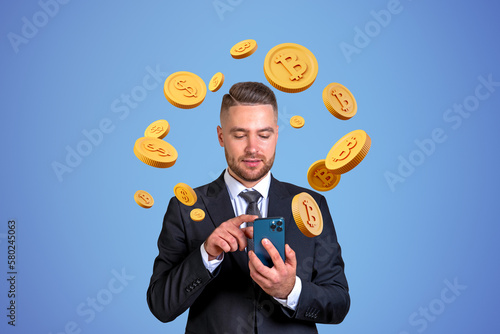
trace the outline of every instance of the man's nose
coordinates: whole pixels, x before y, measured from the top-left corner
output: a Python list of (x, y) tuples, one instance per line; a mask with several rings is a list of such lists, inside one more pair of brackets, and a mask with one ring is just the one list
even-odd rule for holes
[(248, 153), (257, 153), (258, 151), (258, 140), (256, 136), (249, 135), (247, 138), (247, 145), (245, 151)]

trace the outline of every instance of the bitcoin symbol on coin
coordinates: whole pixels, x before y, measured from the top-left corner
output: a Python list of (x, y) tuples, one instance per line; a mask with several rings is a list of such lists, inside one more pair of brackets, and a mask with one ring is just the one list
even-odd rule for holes
[(286, 69), (290, 75), (289, 79), (292, 81), (295, 80), (300, 80), (303, 76), (307, 69), (307, 64), (301, 61), (297, 61), (298, 57), (295, 53), (289, 53), (285, 54), (279, 54), (274, 60), (276, 64), (281, 63)]
[(313, 211), (314, 211), (313, 207), (309, 205), (308, 200), (304, 200), (303, 203), (306, 209), (305, 208), (307, 215), (307, 219), (306, 223), (311, 227), (315, 227), (316, 225), (316, 218), (314, 214), (313, 216)]
[(150, 208), (154, 205), (154, 200), (152, 196), (147, 192), (143, 190), (138, 190), (134, 195), (134, 199), (136, 203), (140, 206), (144, 208)]
[(240, 53), (245, 51), (247, 49), (251, 47), (253, 45), (249, 42), (247, 42), (235, 49), (235, 53), (236, 52)]
[(335, 97), (340, 105), (342, 111), (347, 112), (349, 111), (350, 107), (349, 101), (346, 99), (342, 100), (343, 96), (344, 95), (340, 92), (335, 91), (337, 90), (332, 90), (331, 95)]
[(170, 156), (170, 154), (163, 148), (157, 148), (153, 143), (149, 143), (145, 145), (144, 144), (144, 148), (149, 151), (152, 152), (158, 152), (158, 155), (164, 157)]
[(324, 187), (329, 187), (335, 180), (335, 178), (333, 174), (326, 168), (321, 168), (314, 173), (314, 176), (318, 178), (322, 181)]
[(186, 80), (179, 80), (175, 82), (175, 88), (179, 90), (184, 90), (186, 91), (184, 94), (185, 97), (197, 97), (197, 89), (191, 86), (184, 86), (184, 85), (186, 82)]
[(339, 147), (336, 155), (332, 157), (332, 161), (336, 162), (342, 160), (346, 159), (350, 154), (351, 150), (356, 146), (357, 142), (356, 138), (354, 136), (348, 139), (345, 139)]

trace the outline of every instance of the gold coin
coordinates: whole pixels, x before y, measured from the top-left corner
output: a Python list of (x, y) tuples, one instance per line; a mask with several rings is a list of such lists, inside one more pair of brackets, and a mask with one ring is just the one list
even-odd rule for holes
[(202, 221), (205, 217), (205, 213), (202, 209), (196, 208), (197, 209), (193, 209), (190, 213), (190, 216), (192, 220), (198, 222)]
[(325, 160), (325, 166), (335, 174), (343, 174), (351, 170), (361, 162), (367, 154), (371, 145), (371, 138), (362, 130), (356, 130), (347, 134), (337, 141), (330, 150)]
[(188, 206), (191, 206), (195, 204), (197, 200), (197, 196), (194, 190), (188, 185), (184, 183), (178, 183), (174, 188), (174, 193), (177, 199), (182, 203)]
[(307, 178), (310, 185), (313, 189), (320, 191), (328, 191), (334, 188), (339, 184), (341, 175), (335, 174), (325, 167), (325, 159), (314, 162), (309, 168), (307, 174)]
[(257, 47), (257, 43), (255, 40), (251, 39), (247, 39), (237, 43), (231, 48), (230, 53), (232, 57), (236, 59), (240, 59), (245, 58), (251, 55), (256, 51)]
[(303, 46), (292, 43), (283, 43), (272, 48), (267, 54), (264, 61), (264, 74), (269, 83), (279, 90), (290, 93), (294, 93), (304, 91), (312, 85), (316, 78), (318, 71), (318, 63), (313, 53)]
[(203, 80), (197, 75), (193, 73), (184, 71), (172, 73), (167, 79), (164, 84), (164, 93), (167, 100), (173, 105), (177, 107), (187, 109), (199, 106), (205, 98), (206, 94), (206, 86)]
[(338, 118), (342, 120), (348, 120), (356, 114), (357, 110), (357, 104), (355, 99), (351, 92), (347, 88), (341, 84), (337, 83), (331, 83), (325, 87), (322, 95), (324, 104), (331, 114)]
[(138, 159), (147, 164), (154, 167), (161, 168), (167, 168), (173, 166), (178, 158), (178, 154), (175, 148), (170, 144), (166, 142), (161, 139), (149, 137), (142, 137), (137, 139), (134, 146), (134, 152)]
[(290, 120), (290, 123), (292, 127), (297, 128), (301, 128), (304, 126), (305, 122), (304, 118), (300, 116), (296, 115), (297, 116), (293, 116)]
[(308, 237), (314, 237), (320, 235), (323, 229), (323, 220), (321, 212), (316, 202), (312, 196), (305, 192), (303, 192), (294, 196), (292, 203), (292, 210), (293, 216), (297, 226), (304, 235)]
[(150, 137), (162, 139), (163, 138), (169, 133), (170, 127), (169, 123), (165, 120), (161, 119), (154, 122), (149, 125), (146, 129), (144, 135), (146, 137)]
[(215, 92), (220, 89), (223, 84), (224, 80), (224, 75), (220, 72), (219, 72), (215, 74), (211, 79), (208, 86), (210, 91)]
[(147, 192), (143, 190), (137, 190), (134, 195), (134, 199), (138, 205), (144, 208), (150, 208), (154, 205), (154, 200), (152, 196)]

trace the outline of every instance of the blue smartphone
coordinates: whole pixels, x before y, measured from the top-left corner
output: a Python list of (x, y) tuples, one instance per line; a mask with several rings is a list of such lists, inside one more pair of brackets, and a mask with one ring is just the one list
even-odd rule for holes
[(262, 239), (265, 238), (269, 239), (278, 251), (284, 262), (285, 260), (285, 223), (283, 217), (269, 217), (267, 218), (261, 218), (255, 219), (253, 226), (254, 251), (263, 264), (269, 267), (273, 267), (273, 262), (267, 251), (262, 244)]

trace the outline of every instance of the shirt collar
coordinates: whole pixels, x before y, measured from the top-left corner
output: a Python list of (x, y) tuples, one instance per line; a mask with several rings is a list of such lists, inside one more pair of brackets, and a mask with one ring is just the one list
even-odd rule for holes
[(263, 199), (267, 199), (269, 191), (271, 180), (271, 174), (269, 171), (267, 174), (258, 184), (251, 188), (247, 188), (243, 185), (240, 182), (230, 175), (227, 168), (224, 174), (224, 180), (230, 196), (232, 201), (238, 196), (240, 192), (246, 189), (251, 191), (252, 189), (257, 191), (261, 194)]

